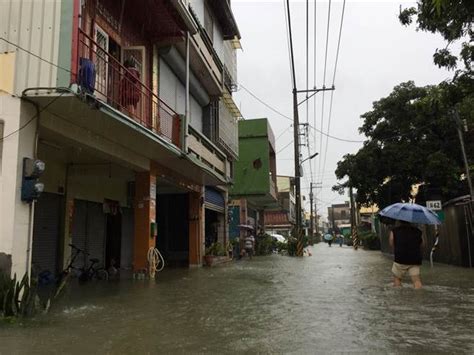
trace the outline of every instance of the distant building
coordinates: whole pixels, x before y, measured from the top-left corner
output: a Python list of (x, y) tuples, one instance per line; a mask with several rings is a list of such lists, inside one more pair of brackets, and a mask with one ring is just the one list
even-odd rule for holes
[(342, 225), (350, 224), (351, 220), (351, 210), (349, 201), (344, 202), (346, 203), (340, 204), (334, 204), (330, 207), (328, 207), (328, 217), (330, 228), (334, 229), (338, 229)]

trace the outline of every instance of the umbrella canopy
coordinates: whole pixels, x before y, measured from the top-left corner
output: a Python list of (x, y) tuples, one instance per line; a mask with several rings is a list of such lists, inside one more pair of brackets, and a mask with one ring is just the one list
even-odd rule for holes
[(408, 222), (418, 224), (426, 224), (437, 225), (441, 224), (441, 222), (437, 215), (429, 209), (423, 206), (417, 204), (407, 203), (395, 203), (385, 208), (381, 211), (379, 213), (380, 216), (389, 218)]
[(242, 229), (247, 229), (252, 230), (255, 228), (251, 225), (248, 225), (242, 224), (237, 226)]
[(325, 234), (324, 237), (325, 240), (328, 241), (333, 239), (333, 236), (330, 234)]

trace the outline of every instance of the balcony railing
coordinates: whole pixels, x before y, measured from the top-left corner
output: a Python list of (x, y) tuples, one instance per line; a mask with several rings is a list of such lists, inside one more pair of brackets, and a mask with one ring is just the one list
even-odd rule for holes
[(147, 86), (141, 80), (139, 70), (132, 68), (127, 68), (105, 50), (83, 31), (79, 30), (76, 53), (78, 73), (73, 74), (73, 82), (77, 83), (84, 91), (91, 94), (125, 114), (131, 119), (142, 125), (180, 148), (180, 119), (177, 113), (167, 105)]

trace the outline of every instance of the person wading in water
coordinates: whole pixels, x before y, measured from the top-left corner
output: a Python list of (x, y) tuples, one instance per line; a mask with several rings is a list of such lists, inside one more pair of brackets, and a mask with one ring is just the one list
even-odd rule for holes
[(394, 287), (401, 287), (403, 277), (407, 272), (411, 279), (415, 289), (420, 289), (422, 286), (420, 275), (420, 266), (422, 263), (422, 248), (424, 245), (424, 241), (422, 237), (422, 231), (412, 225), (408, 222), (403, 221), (399, 221), (394, 229), (390, 232), (389, 241), (391, 247), (394, 253), (394, 262), (392, 268), (392, 272), (394, 276)]

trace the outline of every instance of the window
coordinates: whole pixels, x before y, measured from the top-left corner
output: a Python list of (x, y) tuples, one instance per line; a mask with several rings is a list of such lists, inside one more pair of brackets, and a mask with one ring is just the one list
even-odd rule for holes
[(211, 14), (207, 6), (205, 6), (204, 11), (204, 28), (212, 44), (213, 40), (214, 21)]

